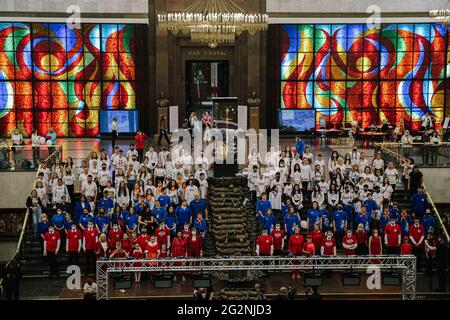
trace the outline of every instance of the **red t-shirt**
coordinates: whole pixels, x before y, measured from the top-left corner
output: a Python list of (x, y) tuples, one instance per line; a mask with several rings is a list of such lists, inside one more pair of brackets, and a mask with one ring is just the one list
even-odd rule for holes
[(157, 242), (153, 245), (152, 245), (149, 243), (148, 242), (145, 248), (146, 253), (148, 258), (157, 257), (158, 255), (158, 251), (160, 250), (160, 246)]
[(356, 231), (354, 234), (355, 238), (356, 237), (358, 244), (359, 245), (360, 244), (364, 245), (367, 244), (367, 235), (365, 231)]
[[(419, 224), (420, 225), (416, 227), (415, 225), (410, 226), (409, 233), (412, 237), (417, 244), (419, 242), (421, 238), (425, 236), (425, 231), (423, 225)], [(421, 247), (425, 246), (424, 245), (424, 241), (423, 240), (420, 246)]]
[(172, 244), (171, 249), (172, 247), (172, 257), (184, 257), (186, 256), (187, 248), (187, 242), (186, 238), (181, 238), (180, 240), (177, 236), (177, 238), (174, 238)]
[(46, 241), (46, 245), (45, 249), (47, 253), (48, 252), (55, 253), (55, 252), (57, 248), (57, 243), (59, 239), (60, 241), (60, 236), (59, 232), (55, 231), (51, 234), (52, 233), (48, 232), (45, 234), (44, 239)]
[(131, 252), (132, 248), (132, 244), (130, 240), (122, 240), (122, 249), (124, 249), (129, 255)]
[(273, 244), (273, 240), (272, 236), (268, 235), (265, 236), (261, 235), (257, 238), (256, 244), (259, 245), (259, 249), (260, 255), (265, 256), (266, 256), (270, 255), (270, 251), (271, 247)]
[(300, 233), (297, 237), (295, 234), (289, 238), (288, 249), (289, 252), (294, 255), (302, 255), (303, 251), (304, 238)]
[(168, 238), (170, 235), (170, 229), (166, 227), (162, 229), (160, 228), (156, 229), (155, 234), (156, 237), (159, 244), (159, 245), (166, 244), (167, 247), (168, 242)]
[(316, 250), (316, 251), (320, 249), (322, 242), (324, 237), (322, 231), (318, 230), (319, 231), (314, 231), (311, 233), (312, 237), (312, 242), (314, 243)]
[(385, 233), (387, 236), (387, 246), (390, 247), (398, 247), (399, 245), (399, 237), (401, 234), (401, 229), (399, 225), (397, 224), (393, 225), (389, 224), (385, 226)]
[(96, 248), (97, 239), (99, 232), (97, 228), (93, 228), (92, 230), (88, 230), (90, 229), (85, 227), (83, 236), (85, 240), (85, 249), (88, 250), (95, 250)]
[[(357, 240), (355, 236), (353, 235), (349, 237), (350, 236), (346, 235), (343, 238), (342, 243), (350, 246), (351, 245), (357, 244)], [(353, 255), (355, 254), (355, 250), (349, 249), (345, 249), (344, 247), (343, 252), (343, 254), (348, 255)]]
[(79, 242), (82, 238), (82, 236), (81, 231), (77, 229), (77, 230), (74, 231), (72, 230), (67, 231), (67, 235), (68, 247), (68, 252), (78, 252), (79, 248)]
[(109, 244), (112, 249), (115, 249), (116, 245), (116, 243), (122, 240), (123, 232), (120, 228), (116, 231), (113, 229), (112, 228), (109, 232)]
[(196, 237), (194, 241), (193, 237), (188, 238), (188, 256), (193, 257), (199, 257), (202, 249), (202, 241), (200, 236), (196, 235)]
[(271, 233), (273, 240), (274, 250), (279, 251), (283, 250), (282, 249), (282, 240), (284, 237), (284, 230), (278, 230), (278, 231), (274, 229)]
[(191, 231), (189, 230), (187, 230), (183, 229), (182, 231), (182, 235), (184, 239), (188, 239), (191, 235)]
[(402, 243), (400, 246), (400, 251), (401, 255), (408, 255), (412, 254), (413, 245), (410, 243)]
[(328, 239), (324, 237), (321, 246), (324, 247), (323, 254), (325, 256), (334, 256), (334, 249), (336, 246), (336, 242), (334, 238), (331, 238), (329, 241)]
[(146, 234), (145, 236), (141, 234), (141, 235), (138, 236), (137, 241), (137, 242), (142, 249), (145, 250), (147, 244), (150, 240), (150, 235)]
[(137, 134), (136, 133), (135, 138), (136, 149), (144, 149), (145, 139), (146, 141), (147, 136), (144, 134)]

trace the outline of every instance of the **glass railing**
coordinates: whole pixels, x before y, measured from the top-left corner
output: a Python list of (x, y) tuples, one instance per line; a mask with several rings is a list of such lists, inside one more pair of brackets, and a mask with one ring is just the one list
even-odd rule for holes
[[(383, 157), (385, 161), (389, 162), (393, 162), (399, 167), (401, 163), (407, 159), (412, 158), (411, 155), (407, 158), (402, 152), (402, 145), (397, 143), (378, 143), (374, 146), (383, 153)], [(427, 195), (428, 200), (435, 215), (439, 223), (437, 226), (438, 233), (443, 233), (447, 239), (447, 243), (450, 243), (450, 237), (447, 228), (446, 224), (441, 215), (436, 207), (431, 195), (428, 191), (426, 186), (423, 182), (422, 184)], [(447, 151), (450, 147), (449, 143), (442, 143), (439, 147)], [(420, 148), (424, 146), (424, 143), (413, 144)], [(450, 166), (447, 162), (446, 166)]]
[(429, 143), (413, 143), (409, 145), (404, 145), (400, 143), (384, 142), (382, 143), (376, 144), (376, 146), (383, 146), (383, 148), (395, 153), (397, 156), (401, 156), (405, 158), (409, 158), (413, 159), (415, 164), (419, 165), (422, 167), (450, 167), (450, 143), (446, 142), (437, 144)]
[(48, 145), (33, 146), (30, 144), (14, 146), (4, 144), (0, 146), (0, 170), (21, 171), (34, 171), (38, 166), (40, 162), (44, 159), (50, 158), (53, 153), (57, 152), (59, 158), (60, 156), (62, 148), (58, 145), (51, 147), (46, 146)]

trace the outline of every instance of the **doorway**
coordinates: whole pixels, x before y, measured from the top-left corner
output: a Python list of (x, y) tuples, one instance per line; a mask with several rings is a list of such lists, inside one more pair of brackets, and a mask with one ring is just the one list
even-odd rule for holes
[(229, 61), (186, 60), (186, 77), (185, 81), (186, 85), (186, 117), (189, 117), (191, 112), (195, 112), (200, 119), (204, 111), (212, 112), (212, 97), (227, 97), (229, 94)]

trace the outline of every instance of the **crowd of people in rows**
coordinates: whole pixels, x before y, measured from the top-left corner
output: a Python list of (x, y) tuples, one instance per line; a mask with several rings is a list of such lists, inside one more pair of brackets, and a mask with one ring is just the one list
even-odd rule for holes
[[(94, 273), (96, 259), (179, 257), (201, 257), (203, 253), (203, 244), (207, 232), (208, 208), (206, 200), (208, 195), (208, 172), (210, 165), (206, 157), (201, 156), (194, 162), (181, 148), (177, 152), (163, 145), (158, 153), (152, 146), (144, 153), (143, 149), (147, 136), (139, 131), (135, 137), (135, 144), (131, 144), (125, 151), (115, 145), (113, 154), (109, 154), (104, 150), (98, 152), (91, 152), (87, 159), (76, 165), (70, 157), (62, 161), (56, 158), (52, 164), (41, 163), (38, 170), (35, 186), (27, 200), (27, 206), (32, 212), (34, 230), (40, 243), (43, 254), (49, 258), (50, 277), (58, 274), (57, 259), (63, 253), (67, 255), (70, 264), (79, 264), (81, 254), (85, 255), (86, 264), (85, 269), (86, 274)], [(78, 188), (81, 194), (79, 201), (75, 201), (75, 192)], [(140, 275), (136, 273), (136, 281), (140, 281)]]
[[(297, 138), (295, 148), (288, 145), (278, 152), (272, 148), (263, 160), (255, 149), (248, 157), (249, 166), (247, 176), (252, 199), (256, 202), (256, 215), (262, 232), (256, 242), (256, 253), (263, 256), (282, 255), (311, 255), (334, 256), (338, 254), (351, 255), (413, 254), (417, 257), (418, 269), (422, 270), (424, 257), (427, 274), (431, 274), (436, 259), (438, 268), (445, 268), (446, 250), (445, 238), (437, 232), (436, 221), (423, 186), (423, 175), (413, 159), (406, 159), (398, 169), (394, 163), (385, 161), (381, 152), (376, 152), (374, 158), (369, 161), (364, 153), (353, 147), (351, 151), (341, 157), (335, 150), (327, 160), (319, 151), (315, 156), (301, 138)], [(404, 196), (409, 198), (411, 206), (401, 208), (393, 198), (393, 194), (398, 191), (401, 180), (407, 191)], [(294, 270), (292, 277), (299, 277), (299, 273)], [(304, 207), (307, 200), (312, 205)]]

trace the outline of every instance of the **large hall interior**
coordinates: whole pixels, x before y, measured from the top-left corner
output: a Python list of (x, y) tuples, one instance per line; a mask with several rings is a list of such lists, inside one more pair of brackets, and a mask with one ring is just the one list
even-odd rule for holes
[(450, 4), (448, 0), (157, 0), (0, 0), (0, 186), (0, 300), (244, 300), (449, 300), (450, 164)]

